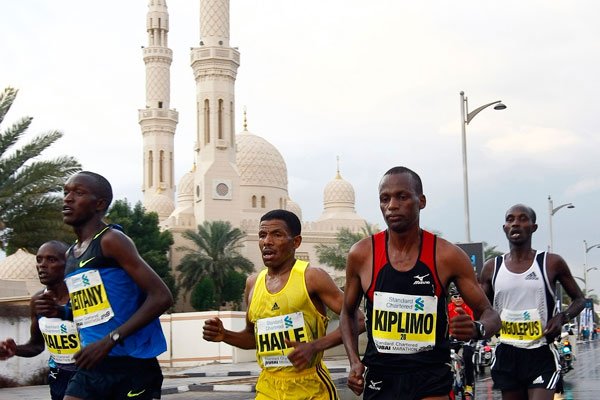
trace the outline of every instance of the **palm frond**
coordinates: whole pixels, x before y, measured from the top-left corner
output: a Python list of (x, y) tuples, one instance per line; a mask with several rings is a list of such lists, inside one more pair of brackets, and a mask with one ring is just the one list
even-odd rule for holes
[(0, 95), (0, 123), (2, 122), (5, 116), (8, 112), (12, 106), (16, 97), (18, 90), (11, 87), (7, 87)]

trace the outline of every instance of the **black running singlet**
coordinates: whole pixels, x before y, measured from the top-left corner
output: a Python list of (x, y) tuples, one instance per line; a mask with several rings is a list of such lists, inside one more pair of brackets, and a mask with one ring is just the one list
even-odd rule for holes
[(388, 371), (407, 371), (417, 367), (438, 366), (449, 361), (449, 348), (446, 293), (441, 284), (437, 272), (435, 257), (436, 236), (422, 229), (419, 257), (413, 268), (408, 271), (398, 271), (389, 263), (387, 243), (388, 235), (387, 230), (372, 236), (373, 256), (373, 272), (371, 284), (366, 294), (366, 326), (368, 341), (363, 362), (369, 368), (384, 369)]

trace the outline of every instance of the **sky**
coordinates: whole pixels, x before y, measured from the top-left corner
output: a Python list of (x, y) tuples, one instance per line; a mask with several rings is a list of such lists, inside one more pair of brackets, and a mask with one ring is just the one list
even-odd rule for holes
[[(379, 208), (377, 186), (383, 172), (399, 164), (415, 170), (422, 178), (428, 206), (421, 212), (421, 225), (456, 243), (465, 241), (460, 92), (467, 94), (469, 110), (500, 99), (508, 107), (501, 112), (488, 107), (466, 126), (471, 240), (486, 242), (501, 251), (509, 250), (502, 228), (505, 212), (512, 204), (525, 203), (537, 211), (539, 227), (533, 238), (534, 249), (546, 250), (550, 242), (549, 221), (552, 217), (553, 250), (564, 257), (575, 276), (583, 277), (583, 265), (587, 254), (588, 278), (588, 288), (600, 296), (600, 247), (584, 251), (584, 239), (589, 246), (600, 243), (600, 125), (598, 121), (600, 78), (600, 1), (490, 1), (304, 0), (231, 0), (231, 47), (238, 47), (242, 57), (236, 81), (236, 126), (242, 131), (243, 108), (247, 110), (248, 130), (272, 142), (287, 162), (290, 197), (302, 207), (304, 220), (315, 221), (322, 212), (323, 187), (335, 177), (338, 156), (341, 176), (355, 187), (357, 212), (366, 220), (384, 227)], [(99, 172), (112, 182), (116, 199), (126, 198), (132, 203), (141, 200), (142, 139), (136, 113), (145, 106), (145, 71), (141, 47), (147, 45), (146, 1), (0, 0), (0, 88), (11, 86), (20, 90), (17, 99), (1, 128), (28, 114), (35, 119), (25, 139), (50, 130), (62, 130), (64, 137), (39, 157), (48, 158), (70, 153), (88, 170)], [(171, 70), (171, 106), (180, 112), (175, 140), (176, 181), (193, 167), (195, 83), (190, 65), (190, 48), (199, 45), (199, 1), (168, 0), (170, 19), (169, 46), (175, 54)], [(549, 195), (555, 207), (571, 202), (576, 208), (562, 207), (550, 218)]]

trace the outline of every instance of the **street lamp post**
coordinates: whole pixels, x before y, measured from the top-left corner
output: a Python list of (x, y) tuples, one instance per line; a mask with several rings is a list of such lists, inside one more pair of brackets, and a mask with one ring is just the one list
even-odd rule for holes
[(584, 293), (586, 297), (588, 296), (587, 285), (587, 273), (592, 270), (598, 270), (598, 268), (596, 267), (587, 268), (587, 253), (594, 248), (600, 248), (600, 243), (589, 246), (587, 245), (587, 241), (583, 239), (584, 247)]
[[(562, 204), (556, 207), (553, 207), (553, 202), (550, 195), (548, 195), (549, 224), (549, 228), (550, 240), (548, 251), (549, 253), (553, 251), (553, 239), (552, 220), (553, 215), (561, 209), (565, 207), (570, 208), (576, 208), (572, 203), (568, 203)], [(556, 306), (557, 312), (562, 312), (562, 288), (559, 282), (556, 286)]]
[(461, 107), (462, 149), (463, 189), (464, 187), (464, 202), (465, 224), (466, 243), (471, 243), (470, 227), (469, 200), (468, 181), (467, 162), (466, 135), (466, 127), (477, 114), (486, 108), (493, 105), (495, 110), (503, 110), (507, 108), (500, 100), (483, 105), (470, 112), (468, 110), (468, 98), (464, 95), (464, 91), (460, 91)]
[(554, 214), (564, 207), (571, 209), (576, 207), (571, 203), (568, 203), (562, 204), (556, 207), (553, 207), (553, 200), (552, 200), (550, 195), (548, 196), (549, 224), (550, 241), (549, 248), (549, 252), (553, 252), (553, 239), (552, 222), (552, 218)]

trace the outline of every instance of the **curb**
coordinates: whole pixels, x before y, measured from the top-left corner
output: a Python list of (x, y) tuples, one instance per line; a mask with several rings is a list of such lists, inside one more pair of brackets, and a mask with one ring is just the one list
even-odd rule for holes
[(175, 387), (165, 388), (161, 389), (161, 394), (164, 395), (191, 392), (245, 392), (255, 392), (255, 388), (254, 385), (244, 384), (233, 384), (229, 385), (223, 384), (192, 384)]
[[(163, 378), (175, 378), (214, 377), (238, 377), (257, 376), (260, 374), (260, 370), (239, 371), (217, 372), (205, 372), (174, 374), (165, 374)], [(349, 367), (334, 367), (328, 368), (329, 374), (338, 373), (342, 373), (349, 372)]]
[(165, 374), (163, 378), (194, 378), (217, 377), (237, 377), (258, 376), (261, 371), (231, 371), (227, 372), (206, 372), (174, 374)]
[[(255, 384), (230, 384), (224, 383), (222, 384), (193, 384), (162, 388), (161, 394), (165, 395), (189, 392), (242, 392), (251, 393), (255, 392)], [(209, 372), (191, 373), (164, 376), (166, 378), (221, 377), (241, 377), (258, 376), (261, 371), (230, 371), (228, 372), (217, 372), (213, 373)], [(347, 377), (332, 379), (336, 387), (347, 384)], [(330, 374), (348, 372), (349, 368), (341, 367), (343, 368), (329, 368)]]

